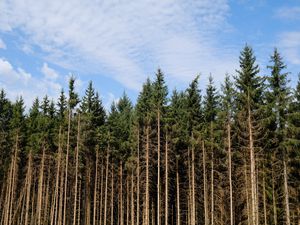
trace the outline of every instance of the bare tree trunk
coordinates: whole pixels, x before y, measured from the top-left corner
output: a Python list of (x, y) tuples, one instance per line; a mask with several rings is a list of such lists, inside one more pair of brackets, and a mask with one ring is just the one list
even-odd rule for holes
[(134, 225), (135, 220), (134, 209), (135, 208), (134, 205), (134, 177), (133, 170), (132, 168), (131, 175), (131, 225)]
[[(248, 106), (248, 121), (249, 137), (249, 141), (250, 161), (250, 173), (251, 193), (251, 206), (252, 224), (257, 224), (257, 213), (256, 215), (257, 210), (256, 205), (257, 207), (256, 190), (256, 179), (255, 168), (256, 170), (255, 161), (254, 141), (253, 139), (252, 126), (251, 113), (250, 106)], [(248, 100), (249, 98), (249, 93), (248, 95)]]
[(76, 153), (76, 158), (75, 175), (75, 183), (74, 200), (73, 218), (73, 225), (76, 225), (77, 217), (76, 218), (77, 208), (77, 198), (78, 192), (77, 194), (78, 188), (78, 174), (79, 154), (79, 148), (80, 130), (80, 113), (78, 116), (78, 121), (77, 138)]
[(210, 130), (211, 152), (211, 225), (214, 225), (214, 194), (214, 156), (213, 137), (213, 125), (211, 121), (210, 126)]
[(263, 167), (263, 200), (264, 216), (264, 225), (267, 225), (267, 211), (266, 198), (266, 194), (265, 179), (265, 173), (264, 164)]
[(129, 225), (129, 217), (130, 219), (129, 214), (130, 207), (129, 204), (129, 176), (127, 173), (126, 182), (126, 225)]
[(247, 168), (246, 162), (245, 160), (244, 169), (245, 184), (246, 188), (245, 186), (246, 195), (246, 199), (247, 213), (247, 219), (248, 225), (252, 224), (251, 223), (250, 216), (251, 213), (249, 200), (248, 185), (249, 187), (248, 183), (248, 179)]
[(146, 199), (145, 216), (146, 221), (145, 225), (149, 225), (149, 126), (147, 123), (146, 132)]
[(50, 179), (50, 165), (48, 165), (48, 168), (47, 175), (48, 173), (46, 188), (45, 192), (46, 190), (44, 201), (44, 219), (42, 224), (48, 224), (49, 220), (48, 213), (49, 195)]
[(123, 165), (121, 160), (120, 165), (120, 225), (124, 225), (123, 218)]
[(63, 218), (63, 225), (66, 225), (66, 221), (67, 203), (67, 196), (68, 178), (68, 166), (69, 154), (70, 142), (70, 138), (71, 114), (72, 114), (71, 109), (69, 109), (68, 122), (67, 142), (66, 155), (65, 176), (64, 191), (64, 195)]
[(228, 168), (229, 176), (230, 200), (230, 225), (233, 225), (233, 201), (232, 184), (232, 170), (231, 153), (231, 126), (229, 120), (231, 119), (228, 119), (227, 128), (227, 136), (228, 154)]
[(176, 189), (177, 194), (176, 192), (177, 196), (177, 225), (180, 225), (181, 218), (180, 217), (180, 194), (179, 189), (180, 191), (179, 186), (179, 175), (178, 160), (178, 156), (176, 156), (176, 187), (177, 191)]
[(166, 132), (166, 136), (165, 153), (165, 225), (168, 225), (168, 135)]
[(30, 199), (31, 190), (32, 176), (32, 153), (31, 151), (29, 152), (28, 161), (27, 175), (26, 184), (26, 203), (25, 216), (25, 220), (24, 224), (27, 225), (28, 225), (29, 221), (29, 217)]
[(139, 150), (140, 152), (139, 141), (139, 127), (138, 129), (138, 139), (137, 143), (138, 141), (137, 152), (137, 201), (136, 205), (137, 203), (136, 218), (136, 224), (139, 225), (139, 219), (140, 203), (140, 154)]
[[(60, 192), (59, 197), (60, 195), (59, 203), (58, 218), (58, 225), (62, 225), (63, 223), (63, 214), (62, 216), (63, 210), (63, 204), (64, 188), (64, 179), (65, 175), (63, 169), (61, 172), (61, 177), (60, 184), (61, 182)], [(62, 166), (63, 168), (63, 165)]]
[(289, 196), (288, 185), (287, 168), (286, 163), (286, 159), (283, 160), (284, 172), (284, 195), (285, 203), (284, 201), (285, 207), (286, 224), (286, 225), (290, 225), (291, 224), (290, 221), (290, 217), (289, 200)]
[(95, 171), (95, 175), (94, 192), (94, 198), (93, 215), (93, 225), (96, 225), (97, 215), (96, 216), (97, 210), (97, 195), (98, 179), (98, 166), (99, 156), (99, 152), (97, 148), (96, 150), (96, 160)]
[(105, 190), (104, 205), (104, 225), (106, 225), (107, 221), (107, 202), (108, 186), (108, 172), (109, 156), (109, 149), (108, 147), (107, 153), (106, 166), (106, 170), (105, 185)]
[(43, 152), (42, 156), (40, 172), (39, 177), (38, 193), (37, 206), (37, 225), (39, 225), (41, 224), (42, 206), (43, 194), (43, 190), (44, 172), (44, 168), (45, 152), (45, 148), (43, 148)]
[(100, 197), (100, 225), (102, 225), (102, 218), (103, 202), (103, 184), (104, 170), (103, 166), (104, 162), (103, 158), (105, 157), (102, 157), (101, 170), (101, 182), (100, 186), (101, 184)]
[[(274, 171), (273, 171), (274, 169), (272, 165), (272, 195), (273, 211), (273, 215), (274, 225), (277, 225), (277, 206), (276, 201), (275, 186), (274, 175)], [(274, 164), (274, 161), (273, 162)]]
[(157, 110), (157, 138), (158, 142), (157, 151), (158, 158), (157, 169), (158, 169), (157, 176), (157, 225), (160, 225), (160, 203), (161, 205), (160, 198), (160, 110)]
[(112, 176), (111, 181), (111, 225), (115, 224), (114, 223), (114, 169), (113, 162), (111, 166), (111, 171), (112, 175), (110, 176)]
[(205, 150), (204, 141), (202, 141), (202, 145), (203, 157), (202, 156), (203, 162), (203, 183), (204, 199), (204, 209), (205, 221), (205, 225), (207, 225), (209, 224), (208, 215), (208, 204), (207, 187), (207, 182), (206, 165), (206, 155)]
[(60, 176), (61, 158), (61, 127), (60, 127), (59, 131), (59, 135), (58, 152), (57, 166), (56, 175), (55, 187), (54, 196), (54, 203), (51, 207), (51, 220), (50, 224), (53, 225), (53, 224), (56, 225), (57, 223), (58, 206), (59, 204), (59, 180)]

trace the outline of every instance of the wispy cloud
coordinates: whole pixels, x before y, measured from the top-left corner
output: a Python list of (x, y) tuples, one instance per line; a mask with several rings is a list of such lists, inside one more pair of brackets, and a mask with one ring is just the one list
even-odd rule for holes
[(276, 10), (275, 13), (276, 17), (281, 18), (279, 19), (292, 20), (300, 20), (300, 7), (298, 6), (296, 7), (283, 7)]
[(3, 40), (0, 38), (0, 49), (6, 49), (6, 46)]
[(8, 97), (15, 100), (18, 96), (22, 96), (25, 100), (26, 106), (30, 106), (33, 100), (37, 95), (40, 96), (46, 95), (46, 94), (52, 98), (57, 98), (57, 96), (61, 87), (59, 83), (52, 80), (48, 80), (44, 78), (38, 78), (34, 77), (23, 69), (21, 68), (14, 68), (12, 64), (5, 59), (0, 59), (0, 88), (4, 88), (8, 93)]
[(286, 56), (288, 61), (296, 65), (300, 65), (300, 31), (295, 31), (293, 32), (286, 32), (282, 33), (279, 37), (279, 46), (283, 48), (282, 49), (283, 52)]
[[(168, 0), (160, 1), (152, 0), (134, 1), (120, 0), (101, 1), (97, 0), (87, 1), (73, 0), (61, 2), (61, 0), (43, 1), (29, 0), (25, 2), (17, 0), (3, 0), (0, 9), (0, 29), (8, 31), (17, 32), (26, 37), (27, 45), (36, 46), (44, 52), (44, 60), (69, 69), (83, 71), (87, 73), (104, 74), (123, 84), (127, 88), (138, 90), (141, 83), (156, 67), (160, 66), (175, 80), (188, 82), (191, 77), (200, 72), (215, 72), (224, 74), (232, 65), (232, 61), (217, 44), (217, 32), (227, 27), (226, 19), (229, 12), (229, 6), (227, 0), (208, 0), (194, 1)], [(213, 67), (211, 62), (216, 62)]]
[(52, 80), (56, 80), (59, 76), (59, 74), (53, 69), (49, 67), (47, 63), (44, 63), (41, 69), (41, 71), (44, 75), (46, 79)]

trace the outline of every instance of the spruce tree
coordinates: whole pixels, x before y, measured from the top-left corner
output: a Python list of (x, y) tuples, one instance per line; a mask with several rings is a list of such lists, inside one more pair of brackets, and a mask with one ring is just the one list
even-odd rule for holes
[[(264, 88), (264, 79), (258, 75), (259, 71), (259, 67), (256, 63), (256, 59), (250, 46), (246, 45), (239, 56), (240, 68), (237, 72), (238, 74), (235, 78), (235, 83), (237, 90), (237, 106), (238, 138), (241, 154), (244, 154), (245, 158), (245, 167), (249, 164), (250, 172), (249, 171), (250, 181), (245, 183), (250, 183), (249, 188), (247, 184), (245, 189), (250, 190), (249, 196), (247, 192), (245, 197), (248, 203), (246, 204), (248, 208), (247, 214), (248, 222), (252, 225), (256, 225), (259, 223), (258, 210), (258, 201), (257, 178), (257, 168), (256, 164), (257, 158), (257, 153), (260, 148), (259, 142), (262, 137), (262, 130), (259, 123), (262, 118), (260, 118), (261, 114), (262, 96)], [(249, 174), (247, 170), (245, 174)]]

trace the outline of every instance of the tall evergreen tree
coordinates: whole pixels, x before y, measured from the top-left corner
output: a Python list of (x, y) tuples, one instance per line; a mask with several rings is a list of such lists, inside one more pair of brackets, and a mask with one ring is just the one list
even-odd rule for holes
[[(249, 200), (247, 205), (248, 209), (247, 216), (251, 225), (256, 225), (259, 223), (258, 212), (258, 201), (257, 178), (257, 168), (256, 164), (257, 152), (260, 148), (259, 141), (262, 136), (262, 130), (259, 126), (260, 116), (261, 114), (262, 96), (264, 88), (264, 79), (258, 75), (259, 71), (259, 67), (256, 63), (256, 59), (250, 46), (246, 45), (242, 51), (239, 59), (240, 63), (240, 70), (236, 70), (238, 74), (235, 78), (237, 90), (237, 101), (238, 119), (237, 119), (239, 130), (238, 132), (240, 149), (245, 155), (245, 166), (249, 162), (250, 172), (250, 185), (246, 189), (250, 190), (250, 194), (245, 197)], [(243, 151), (247, 148), (247, 152)]]

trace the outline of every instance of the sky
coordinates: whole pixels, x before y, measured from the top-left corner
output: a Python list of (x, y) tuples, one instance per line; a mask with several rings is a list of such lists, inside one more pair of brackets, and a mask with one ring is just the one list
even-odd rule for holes
[(277, 47), (287, 65), (291, 86), (295, 85), (300, 68), (300, 0), (175, 0), (70, 0), (66, 1), (56, 0), (0, 0), (0, 89), (5, 88), (8, 98), (15, 99), (22, 94), (28, 108), (35, 97), (41, 98), (46, 94), (56, 101), (61, 89), (67, 90), (68, 80), (71, 75), (76, 76), (76, 89), (82, 96), (89, 81), (92, 80), (96, 89), (100, 93), (104, 106), (108, 109), (112, 101), (116, 101), (124, 92), (135, 102), (144, 81), (149, 77), (153, 79), (158, 68), (164, 72), (170, 93), (174, 88), (184, 90), (195, 76), (200, 74), (200, 87), (204, 89), (211, 73), (217, 86), (223, 81), (225, 74), (235, 75), (238, 68), (238, 60), (241, 49), (247, 44), (252, 47), (261, 70), (261, 75), (269, 75), (271, 71), (267, 69), (272, 51)]

